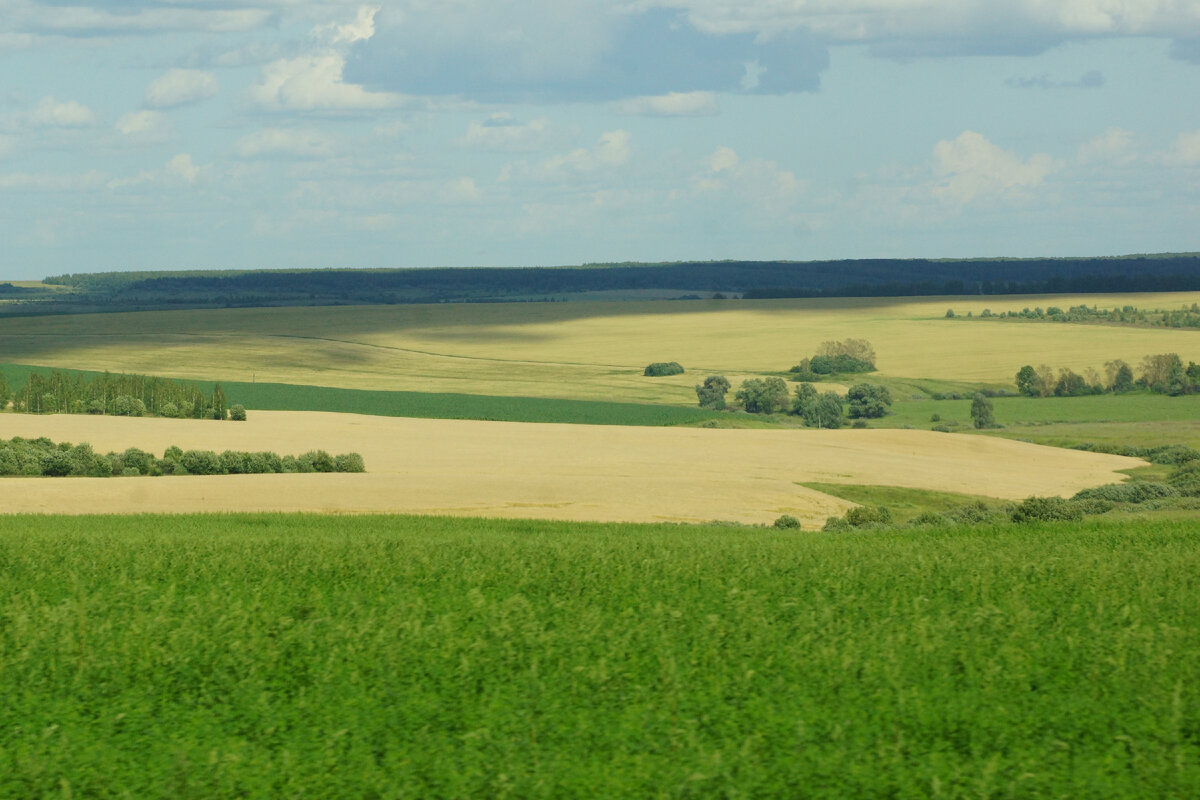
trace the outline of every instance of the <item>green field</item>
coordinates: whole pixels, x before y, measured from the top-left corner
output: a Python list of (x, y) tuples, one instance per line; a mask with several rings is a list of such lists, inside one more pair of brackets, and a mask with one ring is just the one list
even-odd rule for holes
[(4, 518), (0, 552), (0, 796), (13, 797), (930, 797), (1193, 797), (1200, 793), (1200, 534), (1192, 523), (1166, 520), (903, 533), (799, 534), (740, 527), (597, 525), (391, 517), (244, 516)]

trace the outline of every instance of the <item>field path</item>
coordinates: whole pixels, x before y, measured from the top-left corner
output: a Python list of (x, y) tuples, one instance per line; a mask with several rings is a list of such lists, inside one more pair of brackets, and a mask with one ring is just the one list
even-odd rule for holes
[(59, 415), (0, 414), (0, 438), (46, 436), (56, 441), (90, 442), (99, 453), (136, 446), (159, 454), (171, 444), (187, 449), (271, 450), (287, 455), (320, 448), (335, 453), (357, 451), (365, 457), (368, 473), (89, 479), (0, 478), (0, 511), (47, 513), (242, 511), (384, 512), (611, 521), (733, 521), (767, 523), (787, 512), (813, 527), (850, 506), (848, 502), (796, 485), (800, 482), (860, 483), (931, 489), (1012, 499), (1033, 495), (1072, 494), (1079, 489), (1125, 479), (1117, 470), (1143, 465), (1135, 459), (1045, 447), (995, 438), (908, 430), (737, 430), (570, 425), (394, 418), (331, 413), (251, 411), (248, 423)]

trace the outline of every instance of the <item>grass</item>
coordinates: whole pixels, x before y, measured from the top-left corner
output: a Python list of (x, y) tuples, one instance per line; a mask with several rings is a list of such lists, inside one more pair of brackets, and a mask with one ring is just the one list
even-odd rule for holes
[(248, 516), (6, 518), (0, 550), (0, 796), (15, 797), (676, 797), (1185, 797), (1200, 794), (1200, 651), (1200, 533), (1185, 521), (871, 534), (780, 533), (769, 529), (536, 523), (423, 518)]
[(894, 523), (905, 523), (925, 512), (942, 513), (974, 502), (984, 502), (990, 505), (999, 505), (995, 499), (983, 496), (900, 487), (859, 484), (839, 484), (812, 482), (804, 482), (803, 486), (865, 506), (884, 506), (890, 509)]
[[(933, 376), (950, 381), (1009, 385), (1021, 365), (1047, 363), (1080, 371), (1119, 357), (1135, 365), (1146, 353), (1177, 352), (1186, 360), (1200, 360), (1200, 342), (1192, 331), (1072, 325), (959, 325), (944, 319), (947, 298), (530, 303), (194, 310), (0, 319), (8, 361), (62, 367), (102, 369), (198, 379), (218, 376), (232, 380), (380, 390), (694, 404), (693, 386), (709, 373), (727, 374), (736, 384), (742, 377), (784, 371), (829, 339), (866, 338), (875, 345), (882, 378), (916, 380)], [(1160, 295), (952, 298), (956, 312), (993, 305), (1100, 304), (1174, 307), (1200, 300), (1200, 293)], [(688, 371), (684, 376), (643, 378), (641, 370), (652, 361), (680, 361)]]

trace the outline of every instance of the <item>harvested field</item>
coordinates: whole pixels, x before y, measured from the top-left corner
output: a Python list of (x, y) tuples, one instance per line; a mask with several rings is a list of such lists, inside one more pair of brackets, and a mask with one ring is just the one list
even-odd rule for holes
[(0, 435), (90, 443), (100, 452), (137, 447), (159, 453), (172, 444), (187, 449), (269, 450), (291, 455), (312, 449), (363, 454), (368, 473), (138, 478), (0, 478), (0, 508), (7, 512), (68, 513), (231, 511), (381, 512), (606, 521), (733, 521), (768, 524), (781, 514), (793, 514), (809, 528), (850, 507), (845, 501), (796, 485), (800, 482), (875, 484), (1016, 499), (1032, 495), (1072, 494), (1079, 489), (1123, 480), (1117, 471), (1143, 465), (1141, 460), (1051, 448), (1000, 439), (909, 430), (728, 430), (540, 424), (394, 418), (312, 412), (257, 412), (246, 423), (63, 415), (0, 414)]

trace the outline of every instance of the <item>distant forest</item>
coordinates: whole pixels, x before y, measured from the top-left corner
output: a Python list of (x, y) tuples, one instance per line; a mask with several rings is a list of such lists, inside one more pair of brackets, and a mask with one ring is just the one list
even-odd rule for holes
[(559, 300), (584, 292), (654, 290), (677, 292), (680, 298), (708, 298), (718, 295), (758, 298), (1130, 292), (1200, 290), (1200, 253), (1090, 258), (978, 259), (969, 260), (875, 259), (829, 261), (731, 261), (601, 264), (567, 267), (370, 269), (118, 272), (53, 276), (44, 281), (70, 290), (4, 304), (8, 313), (171, 307), (349, 304), (356, 303), (489, 302)]

